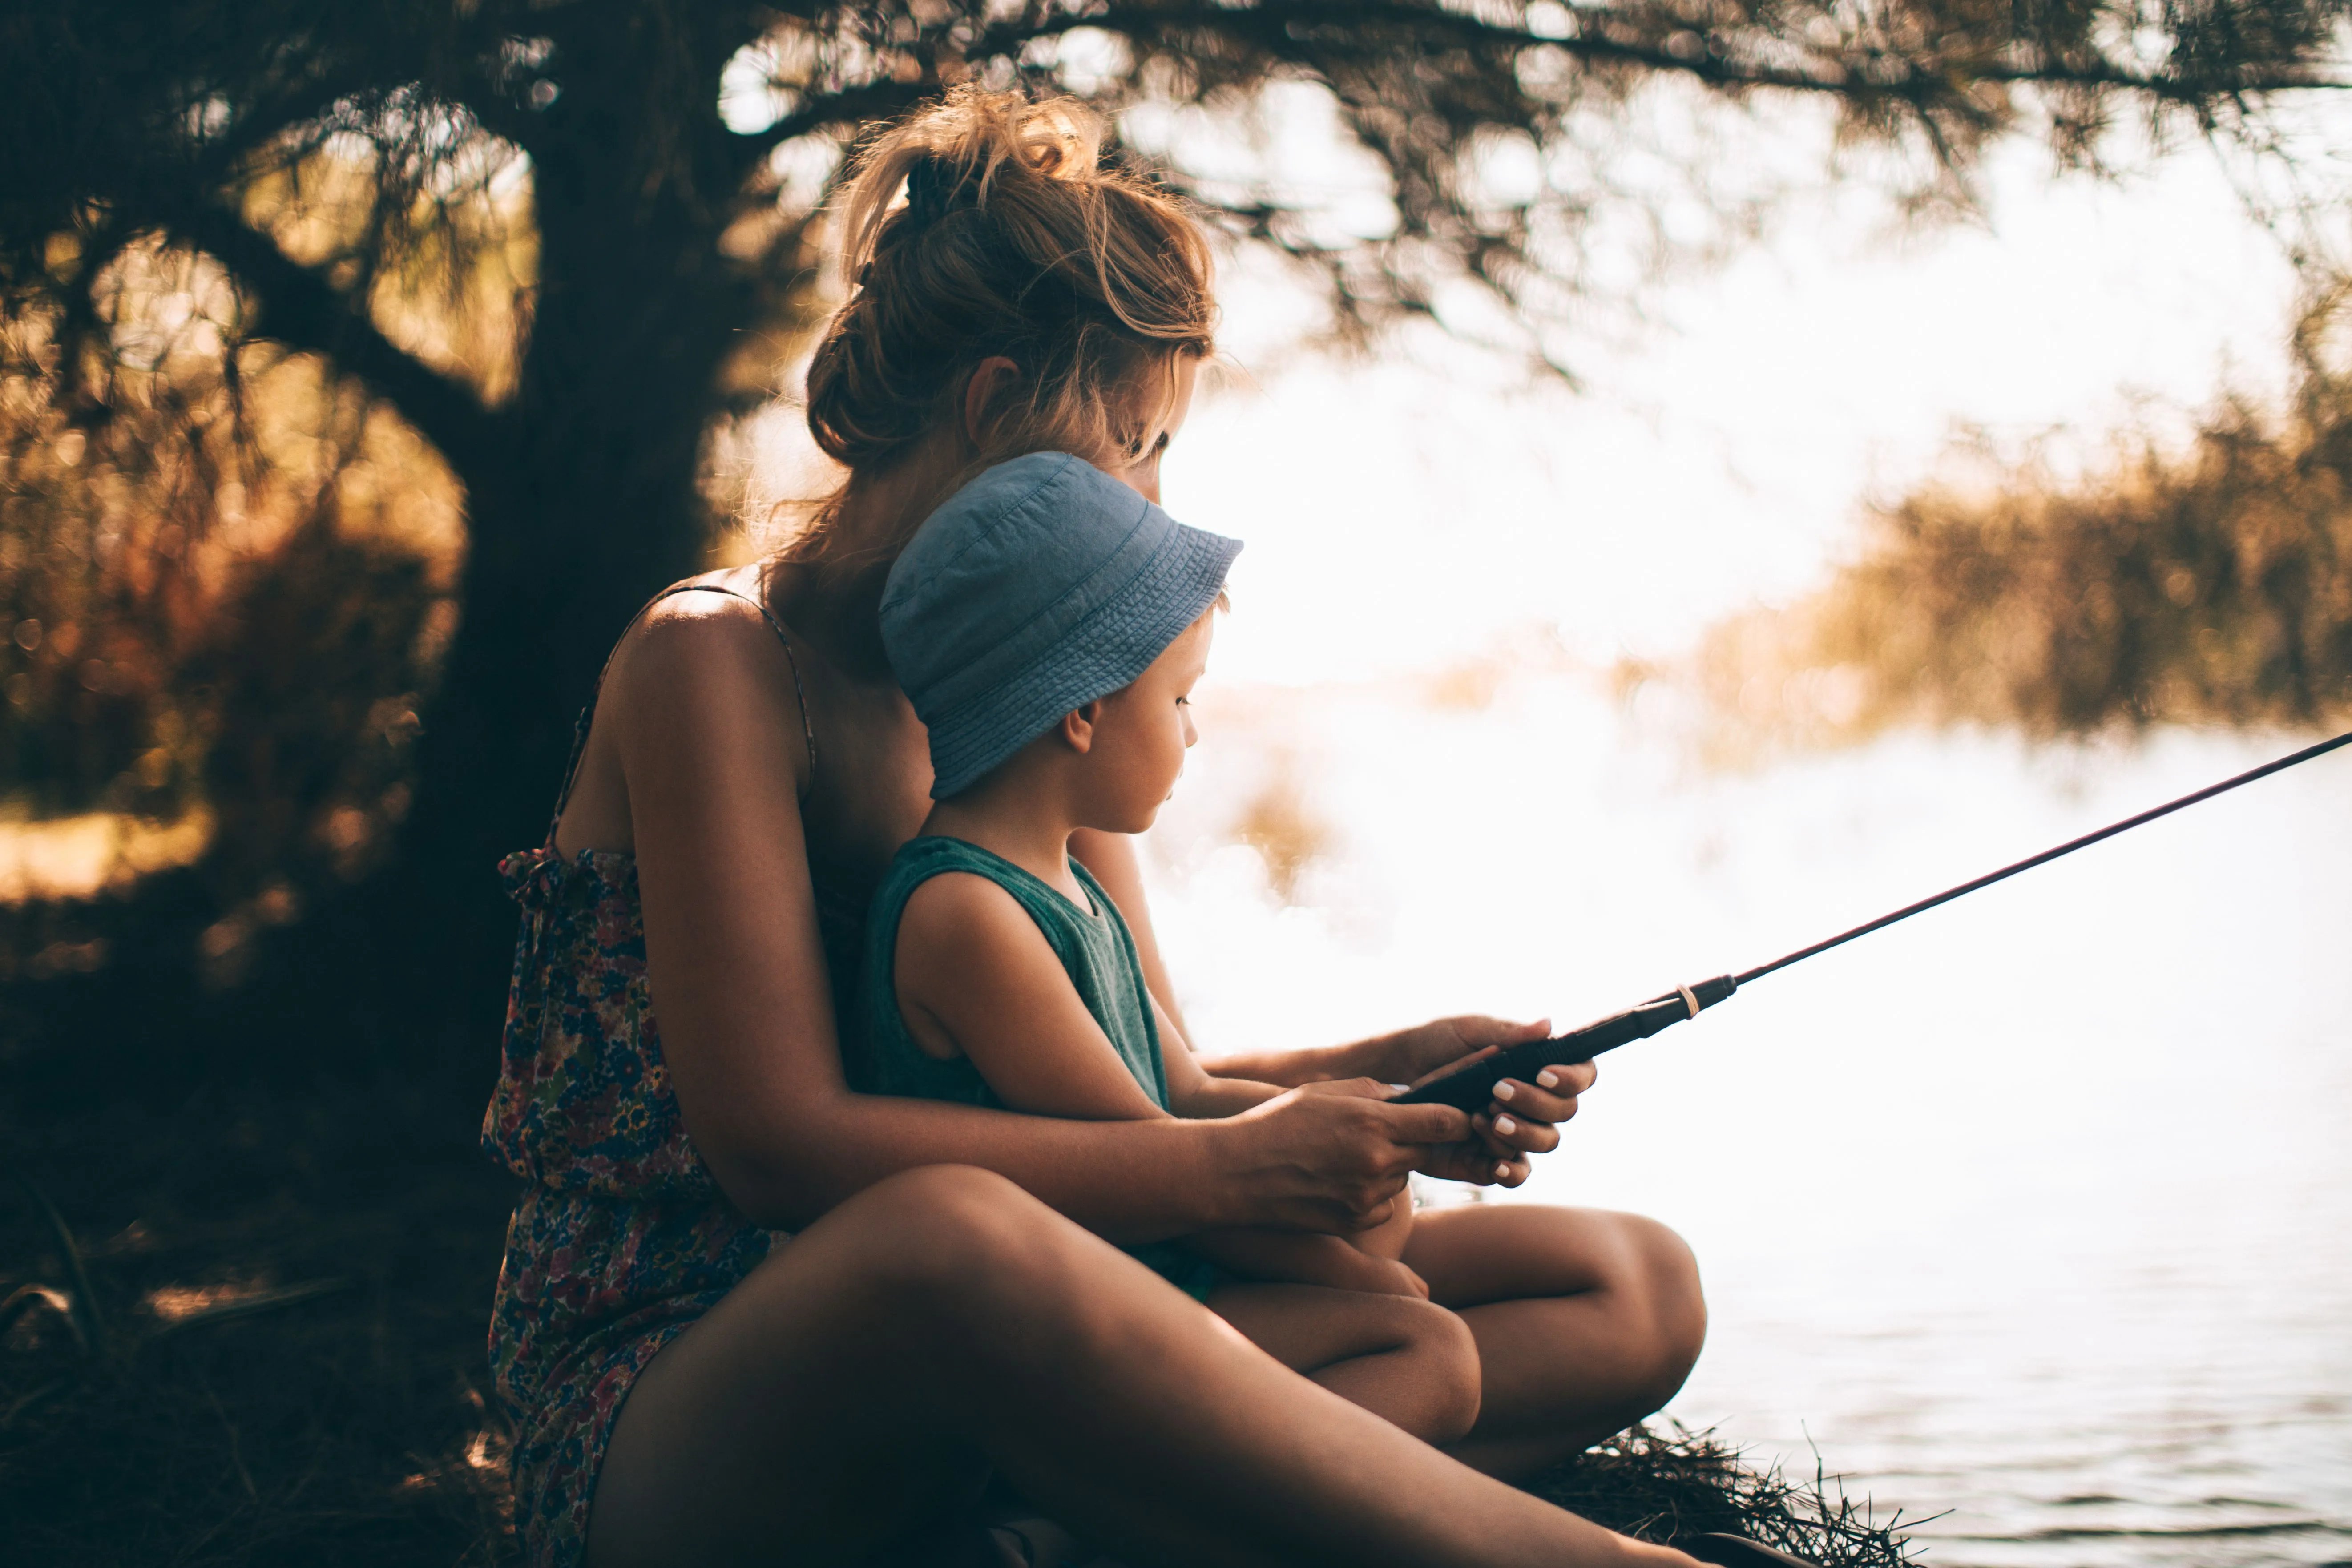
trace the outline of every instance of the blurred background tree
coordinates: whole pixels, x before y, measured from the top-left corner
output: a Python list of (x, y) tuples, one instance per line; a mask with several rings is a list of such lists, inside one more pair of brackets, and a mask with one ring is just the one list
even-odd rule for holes
[(2122, 434), (2089, 463), (2061, 470), (2038, 453), (2011, 454), (1977, 440), (1956, 447), (1945, 474), (1874, 510), (1862, 552), (1800, 604), (1739, 616), (1712, 630), (1696, 660), (1700, 681), (1733, 749), (1768, 742), (1839, 743), (1906, 723), (2014, 728), (2041, 738), (2077, 737), (2166, 722), (2307, 728), (2352, 719), (2352, 289), (2340, 282), (2315, 291), (2292, 337), (2296, 384), (2284, 407), (2231, 395), (2204, 413), (2186, 443), (2145, 431)]
[[(932, 0), (851, 7), (600, 0), (394, 0), (365, 6), (0, 1), (0, 749), (17, 815), (103, 814), (124, 877), (97, 898), (19, 898), (0, 946), (5, 1035), (21, 1067), (103, 1063), (91, 1008), (169, 1005), (182, 1037), (334, 1044), (334, 1054), (484, 1064), (510, 923), (488, 868), (541, 831), (577, 711), (613, 636), (649, 592), (703, 565), (732, 502), (719, 454), (732, 427), (774, 396), (827, 300), (817, 266), (823, 199), (860, 128), (960, 80), (1080, 93), (1127, 126), (1124, 149), (1193, 195), (1237, 243), (1287, 259), (1321, 290), (1324, 336), (1358, 344), (1394, 321), (1427, 318), (1571, 374), (1561, 330), (1618, 288), (1596, 257), (1607, 225), (1647, 225), (1660, 245), (1696, 244), (1677, 215), (1740, 216), (1696, 142), (1677, 168), (1617, 156), (1650, 95), (1668, 91), (1758, 115), (1826, 105), (1846, 148), (1917, 209), (1964, 209), (1976, 161), (2000, 137), (2038, 136), (2068, 165), (2098, 167), (2117, 127), (2263, 146), (2276, 95), (2336, 88), (2347, 0), (2104, 0), (1996, 6), (1962, 0), (1628, 0), (1622, 5), (1317, 1), (1017, 4)], [(1345, 213), (1248, 161), (1191, 162), (1173, 125), (1247, 122), (1273, 89), (1315, 90), (1386, 189), (1378, 216)], [(1916, 526), (1978, 551), (1990, 523)], [(2189, 602), (2222, 588), (2200, 563)]]

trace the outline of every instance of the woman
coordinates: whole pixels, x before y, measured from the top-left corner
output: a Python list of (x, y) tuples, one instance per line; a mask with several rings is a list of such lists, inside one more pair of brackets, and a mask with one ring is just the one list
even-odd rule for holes
[[(1405, 1260), (1473, 1329), (1486, 1379), (1480, 1420), (1449, 1458), (1285, 1370), (1115, 1247), (1233, 1224), (1344, 1232), (1384, 1218), (1410, 1170), (1517, 1185), (1593, 1078), (1590, 1067), (1504, 1086), (1486, 1115), (1383, 1103), (1381, 1086), (1544, 1027), (1457, 1018), (1349, 1046), (1228, 1059), (1222, 1069), (1301, 1088), (1241, 1117), (1208, 1121), (1071, 1122), (846, 1091), (835, 1030), (866, 895), (929, 806), (925, 736), (879, 655), (875, 606), (894, 552), (934, 504), (977, 468), (1032, 449), (1078, 452), (1156, 500), (1160, 458), (1182, 424), (1213, 314), (1204, 240), (1177, 204), (1142, 181), (1102, 171), (1077, 111), (966, 91), (893, 129), (866, 151), (845, 204), (852, 291), (810, 371), (810, 426), (849, 474), (820, 522), (778, 559), (672, 589), (623, 635), (592, 708), (548, 844), (503, 868), (527, 913), (486, 1146), (530, 1183), (512, 1218), (490, 1342), (500, 1393), (515, 1423), (519, 1524), (534, 1563), (950, 1562), (952, 1528), (991, 1470), (1057, 1520), (1139, 1562), (1687, 1564), (1682, 1554), (1620, 1538), (1491, 1479), (1539, 1469), (1657, 1407), (1683, 1381), (1704, 1332), (1695, 1267), (1672, 1233), (1635, 1217), (1509, 1205), (1431, 1214)], [(1127, 841), (1096, 834), (1081, 857), (1129, 917), (1153, 991), (1181, 1026)]]

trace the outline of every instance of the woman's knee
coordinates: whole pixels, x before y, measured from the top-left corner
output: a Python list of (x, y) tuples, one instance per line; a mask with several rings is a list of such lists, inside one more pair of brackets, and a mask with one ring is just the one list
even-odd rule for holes
[(1105, 1245), (1006, 1178), (976, 1167), (937, 1164), (895, 1174), (860, 1194), (856, 1222), (873, 1247), (870, 1281), (896, 1313), (913, 1316), (919, 1330), (1003, 1346), (1009, 1322), (1034, 1330), (1085, 1306), (1087, 1277), (1118, 1258)]
[(856, 1224), (873, 1240), (894, 1285), (918, 1294), (936, 1288), (961, 1290), (1005, 1272), (1033, 1267), (1036, 1256), (1053, 1251), (1075, 1227), (1008, 1179), (977, 1167), (942, 1164), (918, 1168), (886, 1178), (858, 1196)]
[(1475, 1426), (1483, 1405), (1483, 1370), (1475, 1338), (1467, 1322), (1455, 1312), (1431, 1302), (1413, 1301), (1412, 1328), (1417, 1352), (1430, 1369), (1430, 1405), (1426, 1418), (1427, 1430), (1416, 1434), (1431, 1444), (1444, 1445), (1465, 1436)]

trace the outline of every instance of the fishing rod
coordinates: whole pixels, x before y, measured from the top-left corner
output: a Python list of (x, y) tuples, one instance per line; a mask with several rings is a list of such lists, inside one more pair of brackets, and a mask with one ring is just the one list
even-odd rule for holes
[(1602, 1052), (1652, 1036), (1726, 1000), (1743, 985), (1917, 914), (2154, 820), (2352, 743), (2351, 731), (2084, 835), (1908, 905), (1755, 968), (1676, 987), (1633, 1008), (1595, 1021), (1561, 1036), (1507, 1047), (1492, 1056), (1465, 1059), (1425, 1078), (1392, 1103), (1442, 1103), (1465, 1110), (1477, 1110), (1490, 1100), (1493, 1084), (1507, 1077), (1530, 1082), (1544, 1068), (1585, 1063)]

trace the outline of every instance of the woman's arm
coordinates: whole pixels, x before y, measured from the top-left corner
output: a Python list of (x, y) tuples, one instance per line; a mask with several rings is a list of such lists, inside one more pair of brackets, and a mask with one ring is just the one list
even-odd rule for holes
[[(1246, 1080), (1253, 1093), (1258, 1085), (1297, 1087), (1343, 1079), (1405, 1084), (1463, 1058), (1548, 1035), (1549, 1020), (1516, 1023), (1475, 1015), (1447, 1018), (1340, 1046), (1239, 1053), (1188, 1063), (1210, 1079)], [(1558, 1069), (1556, 1083), (1538, 1086), (1513, 1083), (1473, 1121), (1475, 1138), (1431, 1147), (1417, 1169), (1447, 1179), (1516, 1186), (1527, 1178), (1529, 1156), (1558, 1146), (1557, 1124), (1575, 1115), (1577, 1096), (1592, 1082), (1593, 1069), (1588, 1066)], [(1173, 1096), (1181, 1059), (1192, 1057), (1166, 966), (1160, 953), (1131, 837), (1087, 830), (1073, 837), (1073, 852), (1111, 895), (1130, 927), (1150, 990), (1160, 1005), (1164, 1030), (1178, 1045), (1165, 1052)], [(1213, 1091), (1202, 1094), (1200, 1103), (1221, 1107), (1244, 1096)]]
[(849, 1092), (844, 1081), (798, 808), (796, 771), (805, 758), (790, 668), (772, 636), (749, 607), (715, 596), (689, 595), (658, 605), (625, 642), (600, 703), (598, 724), (611, 723), (625, 784), (662, 1050), (688, 1131), (726, 1194), (757, 1224), (796, 1227), (884, 1176), (921, 1165), (956, 1162), (994, 1170), (1107, 1237), (1138, 1242), (1238, 1223), (1344, 1232), (1383, 1218), (1423, 1145), (1462, 1136), (1466, 1119), (1443, 1107), (1380, 1104), (1368, 1084), (1291, 1095), (1225, 1121), (1066, 1121)]
[[(1465, 1015), (1337, 1046), (1295, 1047), (1221, 1055), (1201, 1064), (1207, 1074), (1291, 1088), (1328, 1079), (1368, 1078), (1392, 1083), (1408, 1082), (1474, 1052), (1546, 1037), (1549, 1021), (1517, 1022)], [(1131, 836), (1084, 830), (1073, 836), (1071, 851), (1113, 898), (1130, 929), (1149, 986), (1179, 1041), (1189, 1048), (1189, 1037), (1156, 936)]]

